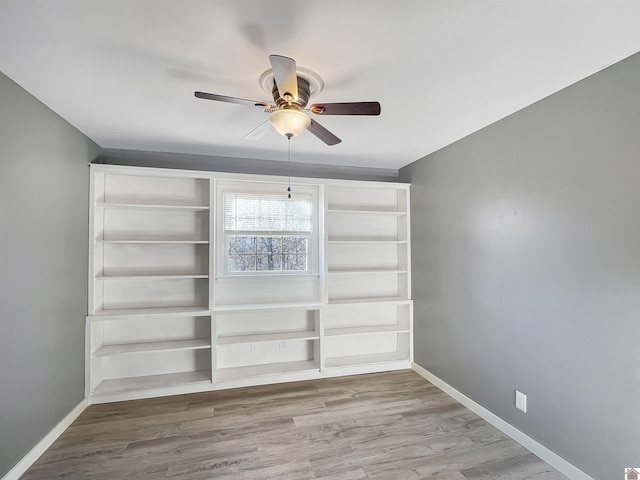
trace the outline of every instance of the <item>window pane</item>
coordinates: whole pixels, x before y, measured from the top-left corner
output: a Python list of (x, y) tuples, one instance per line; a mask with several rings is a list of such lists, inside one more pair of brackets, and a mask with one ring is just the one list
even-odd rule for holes
[(303, 237), (257, 236), (243, 235), (227, 235), (228, 249), (228, 272), (283, 271), (306, 271), (308, 260), (307, 255), (308, 239)]
[(240, 254), (244, 254), (255, 253), (256, 249), (256, 238), (248, 236), (234, 236), (228, 236), (229, 248), (229, 255)]
[(302, 271), (306, 270), (306, 255), (284, 255), (284, 270), (291, 271)]
[(270, 194), (257, 194), (225, 192), (224, 197), (224, 227), (226, 231), (259, 231), (282, 232), (289, 231), (311, 233), (311, 195), (297, 195), (290, 199), (286, 195)]
[(256, 271), (282, 271), (282, 255), (267, 255), (256, 255)]
[(282, 238), (273, 238), (272, 249), (272, 253), (275, 254), (281, 255), (282, 253)]
[(257, 253), (268, 254), (270, 253), (275, 254), (280, 254), (282, 251), (282, 237), (257, 237)]
[(299, 237), (283, 237), (283, 253), (288, 254), (307, 254), (307, 239)]
[(229, 255), (228, 258), (228, 271), (234, 272), (238, 271), (242, 271), (241, 258), (236, 255)]
[(228, 270), (231, 272), (239, 272), (256, 271), (256, 259), (255, 255), (229, 255), (228, 262)]

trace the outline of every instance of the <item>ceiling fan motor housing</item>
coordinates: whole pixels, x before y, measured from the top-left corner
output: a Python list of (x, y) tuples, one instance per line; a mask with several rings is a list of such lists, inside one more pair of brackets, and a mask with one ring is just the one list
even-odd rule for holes
[[(290, 102), (283, 98), (278, 89), (277, 85), (274, 80), (272, 89), (272, 93), (275, 103), (279, 109), (292, 106), (300, 110), (305, 108), (310, 98), (310, 84), (306, 79), (300, 76), (297, 76), (298, 92), (298, 98), (295, 100)], [(283, 94), (290, 93), (292, 92), (283, 92)]]

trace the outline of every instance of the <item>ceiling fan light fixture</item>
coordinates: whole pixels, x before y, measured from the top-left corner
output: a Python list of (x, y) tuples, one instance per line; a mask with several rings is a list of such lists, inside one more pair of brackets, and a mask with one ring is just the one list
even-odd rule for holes
[(278, 133), (284, 136), (297, 136), (304, 132), (311, 123), (310, 117), (300, 111), (291, 109), (283, 109), (272, 112), (269, 117), (269, 120)]

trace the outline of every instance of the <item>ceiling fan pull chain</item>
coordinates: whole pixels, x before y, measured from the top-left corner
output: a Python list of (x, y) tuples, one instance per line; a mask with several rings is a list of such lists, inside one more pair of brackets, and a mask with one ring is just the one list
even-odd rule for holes
[(287, 189), (288, 193), (288, 197), (290, 200), (291, 196), (291, 139), (293, 135), (289, 133), (290, 134), (286, 134), (286, 135), (288, 139), (288, 187)]

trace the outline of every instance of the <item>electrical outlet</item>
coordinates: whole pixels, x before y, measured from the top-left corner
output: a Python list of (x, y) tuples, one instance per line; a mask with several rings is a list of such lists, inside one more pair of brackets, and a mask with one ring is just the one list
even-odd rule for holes
[(280, 351), (281, 350), (285, 348), (285, 342), (281, 341), (278, 343), (278, 347)]
[(517, 390), (515, 392), (515, 402), (516, 408), (517, 408), (526, 413), (527, 411), (527, 396), (521, 392)]

